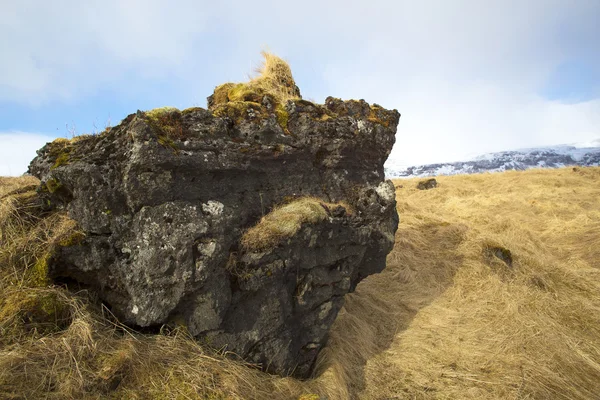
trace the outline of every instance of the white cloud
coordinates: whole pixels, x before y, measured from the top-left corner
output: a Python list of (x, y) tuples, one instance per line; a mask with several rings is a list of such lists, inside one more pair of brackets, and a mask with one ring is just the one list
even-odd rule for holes
[(412, 101), (403, 107), (404, 114), (399, 125), (396, 143), (389, 162), (406, 165), (464, 160), (482, 153), (530, 147), (590, 141), (600, 136), (600, 100), (571, 104), (550, 101), (531, 94), (507, 92), (504, 88), (478, 84), (468, 87), (463, 86), (451, 88), (452, 94), (443, 93), (424, 84), (422, 94), (411, 93), (410, 97)]
[(14, 132), (0, 132), (0, 143), (3, 143), (0, 147), (0, 176), (16, 176), (21, 175), (26, 172), (30, 161), (36, 156), (36, 150), (40, 149), (44, 144), (54, 139), (48, 136), (36, 133), (20, 132), (12, 131)]
[(10, 101), (37, 105), (57, 99), (75, 99), (80, 95), (92, 93), (107, 83), (122, 78), (131, 70), (136, 75), (160, 75), (176, 67), (195, 54), (191, 52), (194, 42), (205, 28), (207, 14), (202, 8), (192, 7), (193, 1), (181, 1), (178, 6), (168, 2), (157, 0), (115, 0), (38, 2), (29, 0), (14, 2), (4, 2), (0, 16), (0, 50), (4, 61), (0, 65), (0, 101)]
[[(353, 63), (329, 61), (324, 71), (325, 81), (330, 82), (329, 92), (347, 98), (361, 98), (397, 109), (402, 113), (395, 147), (389, 162), (404, 165), (459, 160), (485, 152), (590, 140), (600, 137), (600, 99), (577, 103), (551, 101), (539, 95), (553, 70), (565, 60), (597, 53), (594, 42), (600, 33), (593, 16), (600, 14), (600, 3), (588, 1), (481, 2), (464, 0), (449, 2), (425, 2), (403, 3), (387, 9), (391, 21), (379, 20), (374, 32), (363, 31), (365, 44), (355, 46), (359, 56)], [(592, 59), (600, 71), (600, 58)]]
[[(76, 100), (112, 82), (117, 82), (127, 91), (126, 75), (146, 76), (150, 85), (154, 77), (169, 76), (174, 86), (183, 87), (182, 98), (200, 99), (210, 93), (196, 94), (198, 86), (216, 85), (233, 76), (243, 77), (262, 46), (268, 45), (291, 62), (304, 95), (321, 101), (328, 95), (346, 98), (362, 98), (402, 112), (393, 159), (406, 164), (451, 160), (483, 152), (530, 146), (592, 140), (600, 137), (599, 99), (569, 104), (542, 98), (539, 94), (557, 66), (566, 61), (583, 58), (600, 70), (597, 40), (600, 35), (597, 17), (600, 13), (598, 0), (477, 0), (369, 1), (347, 0), (287, 2), (276, 1), (166, 2), (157, 0), (131, 1), (107, 0), (86, 2), (66, 1), (43, 3), (27, 1), (5, 3), (0, 19), (0, 36), (12, 39), (0, 41), (0, 51), (7, 62), (0, 63), (0, 101), (41, 104), (62, 99)], [(219, 52), (205, 52), (210, 45), (219, 48)]]
[[(405, 87), (392, 83), (387, 85), (388, 91), (377, 95), (377, 88), (382, 87), (384, 83), (363, 82), (364, 89), (356, 88), (357, 92), (364, 93), (368, 100), (378, 102), (383, 105), (397, 107), (402, 114), (390, 163), (407, 166), (417, 164), (464, 160), (482, 153), (530, 147), (591, 141), (600, 137), (600, 99), (577, 103), (565, 103), (542, 98), (527, 87), (518, 88), (482, 81), (459, 83), (424, 78), (416, 80)], [(340, 86), (339, 91), (346, 90)]]

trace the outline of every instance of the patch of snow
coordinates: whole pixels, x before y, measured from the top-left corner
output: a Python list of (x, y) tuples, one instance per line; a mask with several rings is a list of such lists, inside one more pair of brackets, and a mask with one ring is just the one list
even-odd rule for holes
[(555, 168), (573, 165), (586, 166), (595, 166), (600, 165), (600, 139), (591, 142), (568, 145), (562, 145), (550, 147), (541, 147), (483, 154), (473, 158), (469, 161), (412, 166), (407, 166), (397, 163), (386, 165), (385, 174), (387, 178), (403, 178), (422, 177), (489, 172), (502, 172), (508, 170), (524, 170), (532, 168)]

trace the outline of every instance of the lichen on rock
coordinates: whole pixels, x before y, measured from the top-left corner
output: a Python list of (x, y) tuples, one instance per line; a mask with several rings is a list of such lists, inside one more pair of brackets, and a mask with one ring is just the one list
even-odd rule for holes
[[(209, 110), (198, 107), (182, 110), (164, 108), (131, 114), (121, 124), (93, 137), (45, 145), (30, 165), (30, 172), (41, 180), (38, 194), (48, 209), (66, 211), (85, 236), (63, 237), (49, 257), (43, 260), (49, 278), (72, 281), (95, 292), (125, 324), (151, 329), (167, 323), (185, 327), (190, 334), (216, 348), (228, 350), (270, 371), (284, 375), (309, 376), (319, 352), (326, 343), (328, 331), (349, 292), (365, 277), (382, 270), (393, 243), (398, 221), (392, 182), (384, 180), (383, 165), (394, 143), (400, 114), (365, 102), (328, 98), (323, 106), (302, 99), (286, 63), (268, 55), (262, 76), (243, 84), (220, 85), (209, 99)], [(69, 162), (56, 162), (66, 150)]]

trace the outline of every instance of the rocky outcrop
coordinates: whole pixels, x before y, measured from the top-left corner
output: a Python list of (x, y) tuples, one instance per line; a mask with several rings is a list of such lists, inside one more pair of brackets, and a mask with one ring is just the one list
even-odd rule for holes
[(399, 114), (365, 102), (328, 98), (323, 106), (299, 99), (278, 103), (266, 94), (260, 102), (242, 100), (212, 104), (211, 110), (193, 108), (181, 111), (169, 108), (131, 114), (121, 124), (99, 135), (52, 142), (43, 147), (30, 165), (30, 173), (42, 179), (39, 192), (48, 208), (66, 210), (86, 235), (58, 249), (48, 261), (49, 275), (57, 281), (74, 282), (94, 290), (122, 321), (136, 327), (159, 327), (164, 324), (185, 325), (191, 334), (213, 346), (226, 349), (275, 373), (308, 377), (320, 349), (325, 345), (328, 331), (349, 292), (364, 278), (385, 268), (386, 255), (392, 248), (398, 221), (393, 183), (384, 180), (383, 165), (394, 143)]

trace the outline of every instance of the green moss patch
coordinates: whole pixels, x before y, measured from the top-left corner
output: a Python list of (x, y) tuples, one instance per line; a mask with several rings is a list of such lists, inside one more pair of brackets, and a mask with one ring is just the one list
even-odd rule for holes
[(26, 290), (16, 290), (4, 296), (0, 300), (0, 336), (14, 340), (26, 334), (32, 333), (44, 335), (60, 331), (69, 326), (72, 320), (71, 310), (63, 295), (55, 289), (30, 289)]
[(204, 110), (203, 108), (199, 107), (190, 107), (181, 111), (181, 115), (183, 116), (190, 113), (202, 110)]
[(81, 244), (85, 237), (84, 233), (80, 231), (73, 231), (68, 234), (64, 237), (62, 238), (58, 241), (58, 245), (61, 247), (70, 247), (75, 246)]
[(246, 101), (259, 103), (263, 103), (262, 102), (264, 96), (270, 96), (273, 102), (275, 100), (272, 95), (270, 95), (266, 88), (257, 85), (253, 85), (250, 83), (240, 83), (232, 86), (228, 91), (227, 98), (229, 102)]
[(170, 148), (176, 154), (180, 151), (174, 140), (172, 140), (169, 136), (162, 134), (161, 134), (157, 136), (158, 143), (162, 145), (164, 147)]
[(282, 105), (277, 105), (275, 111), (277, 118), (278, 123), (286, 133), (289, 133), (288, 124), (289, 118), (289, 114), (286, 110)]
[(67, 230), (52, 243), (48, 243), (45, 251), (37, 257), (34, 264), (29, 268), (27, 270), (24, 276), (24, 279), (28, 286), (35, 287), (44, 287), (50, 283), (49, 274), (49, 266), (56, 252), (58, 247), (69, 247), (81, 244), (85, 237), (84, 233), (78, 230)]
[[(47, 145), (47, 154), (53, 163), (53, 165), (49, 168), (52, 170), (64, 165), (67, 165), (78, 160), (77, 150), (82, 143), (99, 137), (99, 135), (83, 134), (81, 135), (75, 136), (71, 139), (62, 138), (58, 138)], [(108, 127), (103, 134), (109, 131)]]
[(49, 266), (49, 262), (52, 256), (52, 252), (48, 251), (38, 258), (33, 267), (28, 270), (26, 276), (25, 275), (28, 285), (35, 287), (41, 287), (45, 286), (49, 283), (48, 274)]
[(60, 181), (55, 178), (51, 178), (46, 181), (45, 185), (45, 189), (50, 193), (54, 193), (61, 189), (62, 185)]
[(213, 94), (212, 99), (212, 104), (218, 105), (226, 103), (231, 101), (229, 97), (229, 91), (237, 84), (231, 83), (226, 83), (216, 87)]
[(181, 119), (182, 113), (177, 108), (171, 107), (162, 107), (144, 112), (150, 124), (157, 132), (159, 143), (164, 146), (174, 148), (174, 140), (181, 140), (186, 138), (186, 134)]
[(179, 114), (181, 112), (175, 107), (165, 106), (167, 107), (161, 107), (150, 110), (145, 112), (145, 115), (151, 120), (155, 122), (159, 122), (163, 117), (175, 114)]
[(55, 162), (51, 168), (52, 169), (54, 169), (67, 164), (70, 162), (70, 152), (66, 152), (62, 153), (57, 157)]
[(63, 138), (58, 138), (49, 144), (48, 153), (49, 156), (54, 162), (50, 169), (55, 169), (63, 165), (68, 165), (71, 161), (71, 154), (74, 148), (73, 142), (67, 139)]

